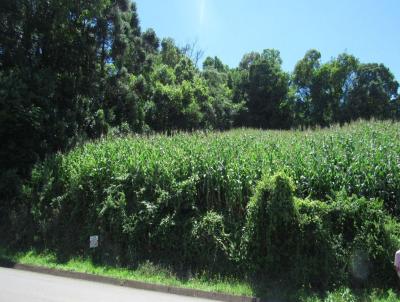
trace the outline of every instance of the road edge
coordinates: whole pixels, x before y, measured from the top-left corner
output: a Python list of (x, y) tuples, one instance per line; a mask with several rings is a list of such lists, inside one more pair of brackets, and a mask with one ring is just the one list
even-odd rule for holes
[(210, 292), (202, 290), (178, 287), (163, 285), (149, 283), (138, 281), (121, 279), (86, 273), (55, 269), (45, 267), (15, 263), (7, 263), (9, 264), (0, 263), (0, 267), (3, 267), (32, 272), (46, 274), (56, 276), (89, 281), (120, 286), (124, 286), (124, 287), (172, 294), (183, 296), (194, 297), (227, 302), (262, 302), (265, 301), (257, 297), (239, 296), (215, 292)]

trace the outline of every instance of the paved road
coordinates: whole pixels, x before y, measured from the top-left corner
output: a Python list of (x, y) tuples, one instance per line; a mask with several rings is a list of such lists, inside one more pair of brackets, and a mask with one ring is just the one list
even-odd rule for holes
[(192, 302), (205, 302), (210, 300), (180, 296), (176, 295), (134, 289), (82, 280), (78, 280), (36, 273), (4, 268), (0, 268), (0, 302), (73, 302), (77, 301), (90, 302), (128, 302), (154, 301), (167, 302), (174, 301), (181, 302), (185, 301)]

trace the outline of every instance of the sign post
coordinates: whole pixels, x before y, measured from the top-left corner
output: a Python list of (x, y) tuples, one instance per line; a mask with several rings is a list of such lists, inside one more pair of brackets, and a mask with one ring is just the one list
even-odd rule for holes
[(92, 248), (96, 248), (98, 247), (99, 237), (98, 235), (92, 235), (94, 236), (90, 236), (89, 241), (89, 247)]
[(99, 236), (97, 235), (93, 235), (89, 237), (89, 246), (91, 257), (93, 261), (97, 262), (99, 257), (97, 250), (97, 249), (99, 245)]

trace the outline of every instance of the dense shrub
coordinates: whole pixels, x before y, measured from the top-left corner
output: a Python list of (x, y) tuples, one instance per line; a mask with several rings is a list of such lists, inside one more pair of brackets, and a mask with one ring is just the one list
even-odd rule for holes
[(362, 285), (373, 284), (386, 285), (395, 283), (395, 276), (391, 264), (393, 253), (396, 249), (396, 241), (389, 237), (399, 232), (388, 230), (388, 226), (395, 224), (387, 214), (378, 200), (362, 198), (355, 196), (348, 197), (344, 191), (340, 192), (327, 202), (315, 201), (307, 199), (299, 199), (293, 197), (294, 188), (290, 179), (283, 174), (278, 174), (272, 177), (266, 175), (258, 184), (254, 194), (247, 207), (247, 215), (242, 244), (244, 251), (243, 260), (247, 265), (251, 273), (256, 273), (258, 277), (275, 280), (284, 280), (292, 285), (303, 286), (309, 286), (313, 288), (328, 288), (334, 285), (345, 284), (355, 284)]
[(20, 196), (22, 183), (20, 178), (17, 174), (15, 170), (7, 170), (3, 171), (0, 171), (0, 234), (3, 234), (0, 237), (0, 243), (6, 241), (11, 240), (10, 236), (11, 234), (4, 229), (9, 226), (11, 222), (12, 217), (15, 216), (15, 212), (18, 207), (18, 197)]
[(266, 274), (271, 278), (275, 278), (277, 273), (284, 272), (286, 275), (294, 264), (293, 257), (297, 249), (297, 240), (299, 223), (299, 219), (293, 196), (294, 187), (289, 178), (283, 174), (278, 174), (272, 177), (265, 175), (258, 184), (254, 193), (247, 207), (247, 211), (246, 224), (244, 230), (242, 246), (244, 250), (244, 257), (250, 269), (258, 273)]
[(313, 286), (322, 287), (337, 284), (351, 284), (363, 286), (370, 284), (384, 286), (393, 285), (396, 279), (392, 266), (392, 257), (397, 245), (396, 240), (390, 237), (394, 235), (399, 231), (389, 230), (388, 226), (394, 223), (399, 228), (398, 223), (392, 221), (383, 208), (380, 201), (372, 199), (367, 199), (354, 196), (349, 197), (343, 192), (339, 192), (335, 197), (327, 203), (307, 200), (297, 200), (296, 204), (300, 214), (300, 227), (298, 257), (299, 264), (296, 268), (297, 279), (303, 284), (307, 283)]
[(209, 211), (203, 216), (199, 220), (195, 221), (192, 231), (191, 243), (192, 249), (192, 254), (191, 256), (192, 262), (197, 263), (203, 266), (206, 266), (208, 270), (212, 271), (216, 269), (222, 269), (226, 266), (229, 266), (231, 244), (229, 236), (225, 231), (223, 217), (215, 212)]

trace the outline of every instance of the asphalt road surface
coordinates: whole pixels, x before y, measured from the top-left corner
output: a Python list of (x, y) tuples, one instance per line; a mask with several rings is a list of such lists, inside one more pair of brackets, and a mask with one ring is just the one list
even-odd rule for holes
[(205, 302), (210, 300), (175, 295), (135, 289), (118, 286), (54, 276), (5, 268), (0, 268), (0, 302), (81, 302), (130, 302), (153, 301), (168, 302), (172, 301)]

